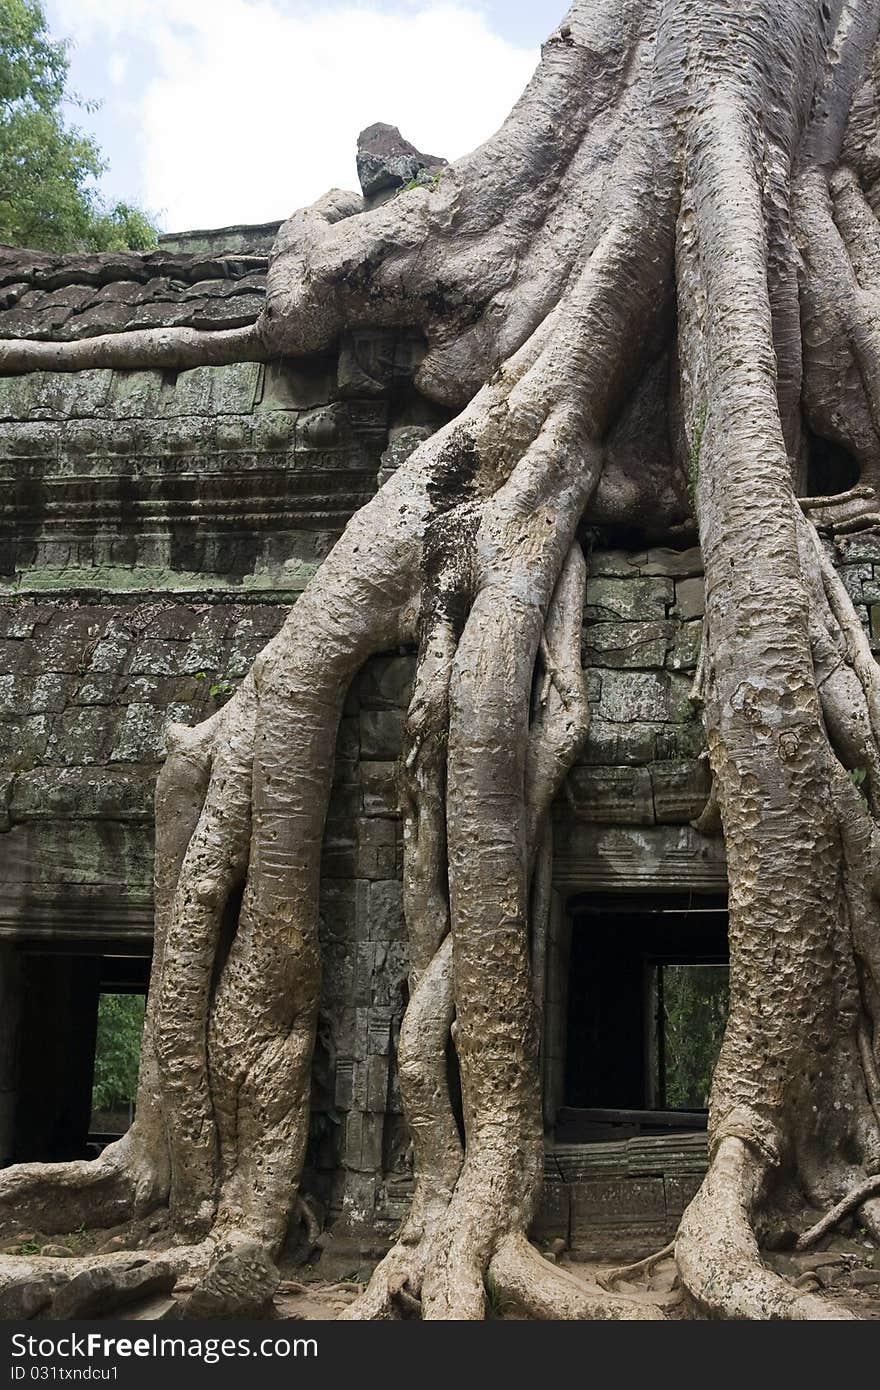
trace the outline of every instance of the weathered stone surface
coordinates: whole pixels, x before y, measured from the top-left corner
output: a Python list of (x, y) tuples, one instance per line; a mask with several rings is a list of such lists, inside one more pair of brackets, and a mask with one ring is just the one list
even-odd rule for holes
[(693, 711), (688, 701), (690, 683), (687, 678), (663, 672), (609, 671), (603, 673), (602, 695), (599, 707), (600, 717), (613, 722), (626, 723), (636, 721), (684, 723), (693, 717)]
[(700, 618), (679, 623), (676, 627), (672, 650), (667, 664), (672, 669), (678, 671), (694, 671), (697, 665), (701, 646), (703, 625)]
[(671, 580), (663, 578), (651, 578), (628, 580), (609, 578), (590, 578), (588, 582), (585, 615), (586, 622), (612, 622), (616, 620), (635, 622), (663, 619), (674, 600), (674, 587)]
[(564, 1241), (567, 1247), (570, 1235), (571, 1211), (571, 1190), (568, 1184), (558, 1181), (546, 1181), (543, 1188), (539, 1210), (531, 1229), (530, 1234), (533, 1239), (548, 1240), (556, 1239)]
[(587, 628), (584, 647), (585, 664), (589, 666), (617, 668), (658, 668), (663, 666), (674, 631), (673, 625), (666, 622), (644, 623), (640, 622), (602, 623), (593, 623)]
[(706, 761), (654, 763), (650, 771), (655, 817), (658, 823), (678, 824), (697, 819), (705, 808), (711, 788), (711, 775)]
[(376, 122), (359, 133), (356, 162), (359, 180), (366, 200), (375, 201), (378, 195), (395, 190), (425, 175), (436, 174), (447, 165), (446, 159), (421, 153), (408, 141), (403, 138), (396, 126)]
[(579, 814), (584, 820), (606, 824), (653, 824), (655, 819), (651, 779), (647, 769), (606, 767), (576, 767), (569, 777), (569, 783)]
[(69, 339), (137, 328), (178, 325), (230, 328), (254, 321), (263, 304), (266, 254), (256, 256), (230, 249), (228, 254), (179, 254), (165, 245), (147, 254), (122, 252), (73, 256), (63, 256), (4, 247), (0, 249), (0, 283), (5, 291), (0, 302), (0, 333), (5, 338), (24, 337)]
[(44, 1312), (51, 1302), (56, 1279), (46, 1275), (23, 1275), (18, 1277), (4, 1274), (0, 1278), (0, 1318), (12, 1321), (29, 1320)]
[(619, 550), (598, 550), (593, 552), (590, 559), (590, 576), (611, 576), (629, 578), (644, 576), (683, 578), (702, 575), (703, 571), (702, 557), (699, 547), (693, 547), (680, 552), (669, 548), (656, 548), (635, 552)]
[(406, 426), (392, 433), (388, 446), (382, 454), (376, 481), (377, 489), (381, 488), (423, 441), (435, 433), (431, 426)]
[(157, 1295), (125, 1307), (125, 1320), (130, 1321), (168, 1321), (178, 1320), (181, 1315), (180, 1304), (176, 1298), (166, 1295)]
[(880, 535), (875, 531), (859, 531), (850, 536), (839, 536), (834, 539), (832, 550), (832, 558), (845, 565), (862, 562), (880, 564)]
[(868, 564), (847, 564), (838, 566), (838, 573), (843, 582), (845, 588), (855, 604), (880, 600), (880, 585), (874, 580), (872, 566)]
[(690, 578), (677, 581), (675, 585), (675, 600), (674, 615), (685, 620), (701, 617), (705, 610), (705, 586), (702, 578)]
[(626, 1257), (652, 1247), (652, 1239), (658, 1247), (665, 1243), (667, 1218), (663, 1177), (625, 1179), (597, 1179), (571, 1184), (571, 1246), (583, 1254)]
[(360, 718), (360, 735), (361, 757), (370, 760), (376, 759), (386, 761), (396, 759), (402, 747), (403, 713), (400, 709), (390, 709), (383, 711), (362, 711)]
[(58, 1319), (89, 1318), (108, 1314), (149, 1295), (170, 1293), (177, 1276), (172, 1264), (143, 1258), (135, 1258), (130, 1261), (120, 1261), (83, 1270), (61, 1287), (52, 1301), (51, 1316)]
[(581, 762), (586, 765), (619, 766), (636, 766), (650, 763), (655, 756), (656, 734), (661, 725), (635, 721), (628, 725), (596, 718), (591, 723), (587, 744), (581, 756)]
[(270, 1315), (273, 1297), (282, 1276), (263, 1247), (255, 1243), (247, 1243), (236, 1247), (222, 1256), (212, 1265), (207, 1274), (182, 1305), (181, 1316), (187, 1319), (199, 1319), (264, 1318)]

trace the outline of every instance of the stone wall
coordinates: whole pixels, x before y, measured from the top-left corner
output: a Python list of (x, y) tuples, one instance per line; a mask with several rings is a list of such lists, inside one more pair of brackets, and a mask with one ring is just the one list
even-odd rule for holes
[[(169, 719), (195, 724), (228, 698), (255, 655), (278, 627), (350, 516), (441, 418), (411, 388), (421, 344), (413, 335), (350, 334), (333, 355), (303, 363), (244, 364), (179, 373), (103, 371), (0, 379), (0, 995), (6, 1002), (0, 1086), (0, 1138), (5, 1146), (14, 1117), (15, 952), (20, 945), (150, 940), (151, 928), (152, 792)], [(561, 1098), (567, 979), (567, 904), (578, 893), (599, 891), (720, 893), (725, 885), (723, 845), (693, 828), (709, 793), (701, 724), (688, 697), (699, 648), (703, 599), (699, 551), (610, 549), (600, 544), (591, 552), (583, 646), (593, 718), (589, 747), (554, 809), (554, 913), (548, 948), (544, 1054), (548, 1122)], [(407, 989), (396, 771), (413, 667), (412, 653), (392, 651), (373, 660), (353, 683), (341, 723), (322, 867), (321, 934), (325, 973), (316, 1058), (307, 1186), (343, 1229), (388, 1232), (404, 1212), (411, 1178), (393, 1058)], [(153, 262), (122, 257), (80, 267), (45, 256), (23, 266), (0, 256), (0, 331), (71, 335), (155, 315), (256, 313), (267, 230), (236, 229), (229, 255), (208, 232), (164, 247)], [(701, 1139), (661, 1151), (647, 1142), (550, 1148), (544, 1229), (567, 1233), (620, 1230), (623, 1254), (649, 1231), (662, 1244), (705, 1160)], [(838, 539), (832, 555), (873, 637), (880, 637), (880, 534)]]

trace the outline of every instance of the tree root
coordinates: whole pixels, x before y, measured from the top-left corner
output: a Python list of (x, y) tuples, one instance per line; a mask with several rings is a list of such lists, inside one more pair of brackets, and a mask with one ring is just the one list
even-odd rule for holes
[(511, 1235), (500, 1242), (490, 1261), (488, 1277), (501, 1313), (527, 1318), (545, 1320), (665, 1320), (665, 1315), (656, 1305), (607, 1293), (598, 1288), (594, 1291), (573, 1275), (551, 1264), (521, 1235)]
[(58, 1163), (25, 1163), (12, 1165), (0, 1172), (0, 1213), (3, 1231), (33, 1227), (47, 1234), (76, 1230), (83, 1226), (108, 1227), (148, 1212), (165, 1199), (166, 1193), (161, 1175), (138, 1150), (137, 1139), (130, 1133), (105, 1149), (97, 1159)]
[(808, 1249), (836, 1226), (842, 1220), (866, 1201), (880, 1193), (880, 1174), (875, 1174), (857, 1185), (813, 1226), (799, 1236), (794, 1249), (800, 1251)]
[[(297, 1202), (320, 974), (317, 917), (320, 853), (336, 731), (348, 680), (379, 648), (422, 637), (405, 761), (411, 1000), (401, 1035), (401, 1085), (417, 1163), (415, 1203), (397, 1243), (348, 1317), (481, 1318), (489, 1300), (522, 1317), (657, 1317), (630, 1301), (586, 1288), (527, 1244), (544, 1168), (535, 999), (541, 992), (541, 927), (548, 900), (547, 811), (587, 733), (587, 706), (579, 650), (585, 573), (574, 538), (588, 503), (598, 508), (622, 404), (647, 366), (676, 362), (677, 470), (690, 478), (707, 580), (703, 696), (715, 800), (725, 831), (730, 875), (731, 1011), (711, 1097), (712, 1164), (674, 1242), (682, 1284), (710, 1317), (843, 1318), (849, 1315), (788, 1284), (762, 1265), (755, 1235), (773, 1176), (817, 1192), (816, 1170), (846, 1151), (868, 1165), (877, 1143), (874, 1040), (880, 997), (876, 920), (878, 832), (844, 770), (867, 769), (874, 812), (880, 812), (880, 682), (853, 610), (793, 504), (792, 474), (806, 465), (802, 407), (815, 431), (853, 451), (864, 476), (851, 493), (803, 502), (809, 517), (845, 529), (874, 514), (880, 465), (880, 352), (877, 227), (856, 179), (835, 169), (865, 54), (875, 48), (879, 13), (867, 0), (822, 7), (755, 0), (746, 26), (716, 0), (578, 0), (500, 138), (440, 181), (353, 219), (361, 201), (336, 193), (288, 221), (277, 240), (261, 322), (233, 333), (119, 335), (72, 344), (5, 344), (0, 369), (183, 366), (323, 348), (343, 330), (420, 324), (428, 344), (417, 383), (463, 413), (422, 446), (350, 525), (223, 718), (173, 745), (157, 803), (156, 954), (136, 1128), (86, 1175), (81, 1164), (0, 1175), (0, 1195), (28, 1194), (47, 1208), (54, 1192), (93, 1216), (171, 1200), (173, 1219), (192, 1234), (211, 1224), (210, 1241), (181, 1255), (208, 1283), (226, 1255), (254, 1240), (275, 1251)], [(453, 1116), (444, 1056), (452, 1030), (461, 1074), (464, 1148)], [(224, 909), (244, 883), (233, 941), (221, 940)]]
[(675, 1246), (675, 1239), (660, 1250), (643, 1259), (631, 1264), (604, 1271), (597, 1275), (597, 1282), (602, 1288), (611, 1291), (618, 1282), (642, 1276), (649, 1276), (655, 1267), (665, 1259), (674, 1258)]
[(152, 1251), (126, 1251), (83, 1257), (0, 1257), (0, 1318), (74, 1318), (104, 1316), (135, 1300), (160, 1292), (168, 1292), (179, 1279), (199, 1279), (208, 1268), (214, 1247), (207, 1243)]
[(729, 1137), (720, 1141), (700, 1190), (687, 1209), (674, 1242), (676, 1262), (683, 1285), (702, 1311), (714, 1318), (772, 1320), (852, 1320), (854, 1315), (822, 1298), (798, 1290), (763, 1265), (751, 1223), (766, 1165), (742, 1139)]
[(7, 374), (36, 371), (70, 372), (90, 369), (183, 370), (209, 365), (225, 365), (250, 360), (263, 361), (272, 355), (263, 344), (259, 323), (243, 327), (223, 330), (199, 330), (180, 327), (126, 331), (66, 342), (7, 340), (0, 342), (0, 372)]

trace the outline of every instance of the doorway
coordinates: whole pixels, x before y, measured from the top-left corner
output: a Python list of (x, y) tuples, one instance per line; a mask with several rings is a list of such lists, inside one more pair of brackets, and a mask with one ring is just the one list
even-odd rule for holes
[(577, 897), (570, 905), (571, 932), (564, 1104), (557, 1118), (557, 1138), (569, 1142), (625, 1137), (639, 1132), (705, 1128), (709, 1086), (723, 1035), (728, 1005), (727, 907), (724, 898), (681, 894), (647, 898), (612, 894)]

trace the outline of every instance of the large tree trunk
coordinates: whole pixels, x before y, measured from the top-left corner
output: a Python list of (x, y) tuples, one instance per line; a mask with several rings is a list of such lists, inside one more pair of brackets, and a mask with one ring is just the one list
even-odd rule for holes
[[(272, 258), (266, 309), (256, 328), (235, 334), (141, 333), (68, 344), (0, 343), (0, 369), (170, 365), (316, 351), (349, 325), (421, 325), (429, 345), (417, 382), (428, 395), (459, 410), (355, 518), (234, 700), (200, 730), (176, 730), (157, 794), (156, 950), (135, 1130), (94, 1164), (15, 1168), (0, 1175), (0, 1198), (60, 1223), (136, 1217), (167, 1201), (187, 1260), (210, 1282), (217, 1257), (253, 1240), (277, 1250), (294, 1207), (304, 1148), (320, 968), (316, 924), (319, 855), (335, 734), (348, 681), (373, 651), (403, 640), (419, 644), (403, 776), (411, 995), (400, 1042), (400, 1084), (417, 1158), (414, 1203), (398, 1240), (349, 1316), (482, 1317), (487, 1277), (516, 1310), (539, 1317), (638, 1317), (636, 1305), (576, 1282), (541, 1259), (526, 1238), (542, 1180), (542, 1127), (529, 940), (540, 935), (549, 806), (588, 735), (580, 646), (585, 567), (575, 537), (581, 520), (686, 522), (682, 478), (689, 477), (708, 583), (701, 698), (730, 871), (732, 1009), (711, 1096), (709, 1171), (674, 1244), (683, 1285), (710, 1316), (841, 1317), (761, 1264), (759, 1238), (780, 1212), (798, 1230), (856, 1187), (864, 1222), (880, 1231), (866, 1178), (880, 1163), (877, 816), (880, 811), (880, 672), (810, 519), (850, 527), (877, 515), (880, 474), (880, 55), (877, 0), (579, 0), (546, 45), (535, 77), (498, 136), (439, 180), (365, 213), (349, 195), (333, 194), (284, 225)], [(851, 450), (863, 480), (849, 495), (798, 504), (807, 426)], [(453, 1117), (444, 1058), (451, 1028), (462, 1081), (464, 1146)], [(243, 887), (237, 930), (213, 991), (223, 910)], [(866, 803), (848, 773), (866, 771)]]

